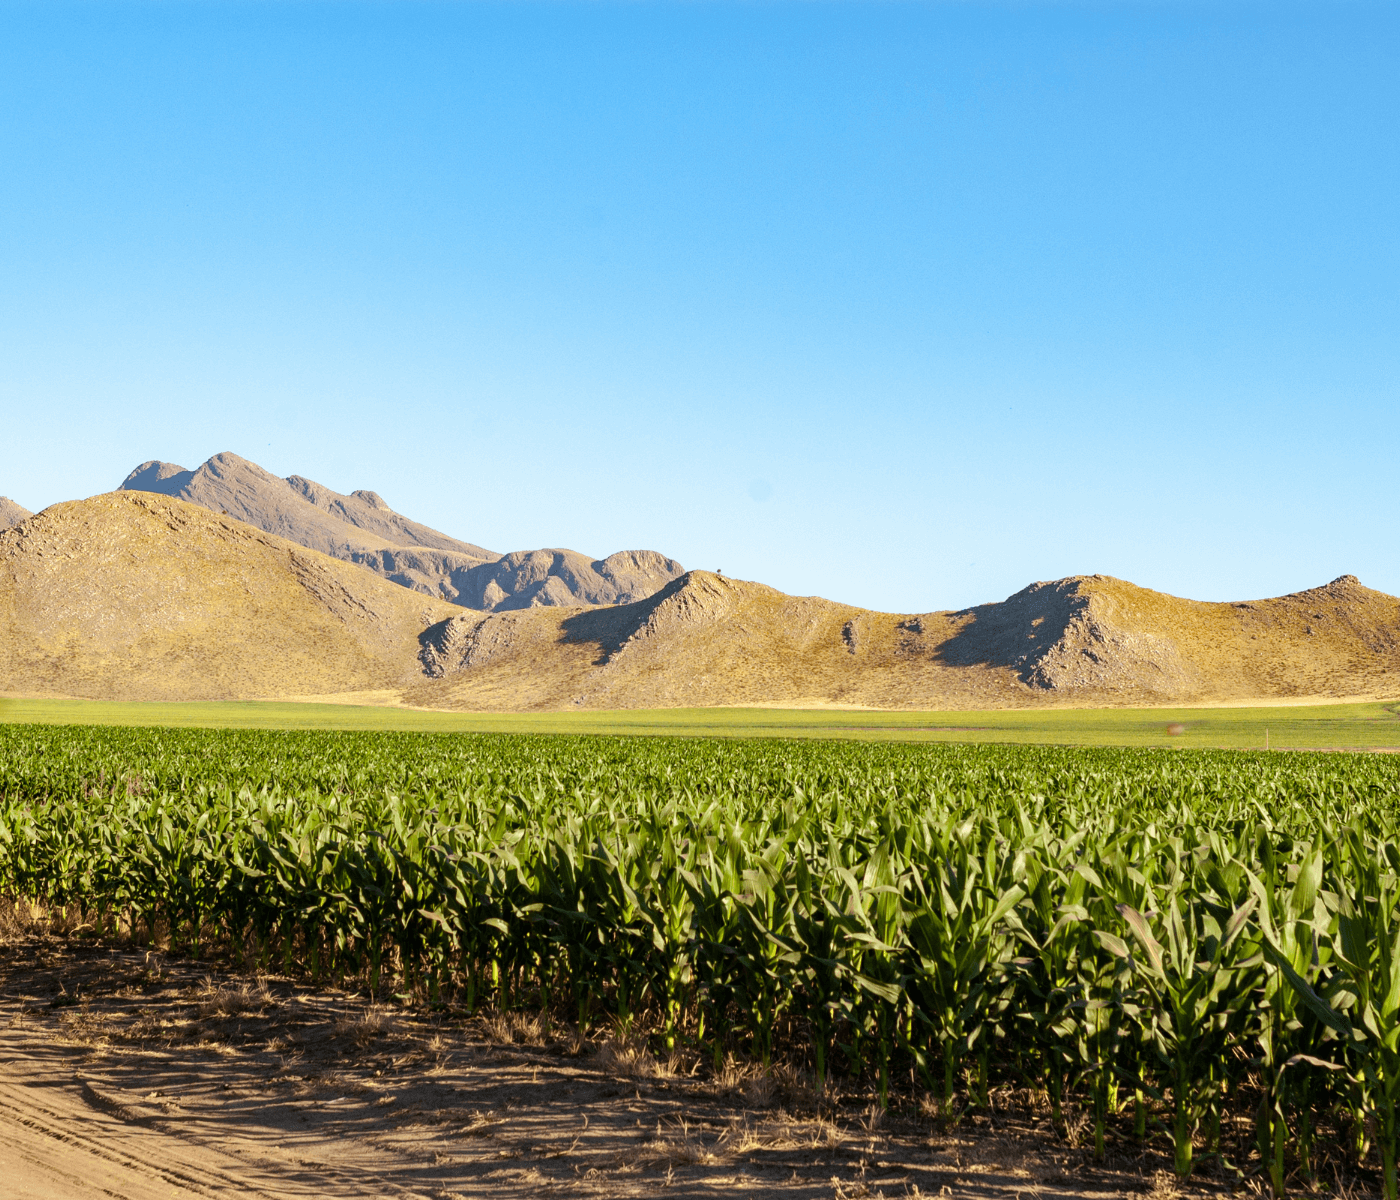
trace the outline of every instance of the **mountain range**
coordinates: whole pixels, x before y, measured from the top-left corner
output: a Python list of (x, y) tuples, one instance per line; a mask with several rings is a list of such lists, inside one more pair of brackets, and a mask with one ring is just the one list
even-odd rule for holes
[(502, 555), (439, 532), (395, 512), (374, 491), (358, 490), (346, 495), (298, 475), (280, 478), (236, 454), (220, 453), (192, 471), (171, 463), (150, 460), (133, 469), (118, 489), (160, 494), (185, 500), (319, 552), (366, 568), (395, 584), (460, 606), (489, 612), (545, 605), (618, 604), (644, 598), (684, 572), (679, 562), (651, 550), (621, 551), (598, 561), (568, 549), (530, 550)]
[[(206, 505), (135, 487), (53, 506), (0, 532), (0, 693), (124, 699), (211, 699), (346, 696), (432, 708), (510, 710), (754, 704), (934, 709), (1054, 705), (1189, 704), (1275, 699), (1394, 698), (1400, 678), (1400, 601), (1345, 575), (1322, 587), (1274, 599), (1237, 603), (1186, 601), (1100, 574), (1033, 584), (1004, 601), (955, 611), (888, 615), (701, 571), (677, 572), (645, 596), (580, 604), (591, 581), (558, 569), (496, 599), (492, 611), (471, 611), (424, 586), (405, 586), (357, 558), (373, 537), (388, 547), (461, 557), (490, 552), (423, 544), (441, 536), (394, 513), (370, 492), (341, 496), (316, 485), (250, 476), (238, 459), (191, 473), (148, 463), (140, 480), (173, 488), (205, 488)], [(301, 538), (326, 537), (333, 554), (234, 516), (235, 511), (281, 521)], [(623, 564), (606, 580), (619, 596), (648, 587), (643, 571), (629, 577)], [(518, 571), (527, 556), (482, 557), (460, 569)], [(278, 502), (270, 508), (244, 486), (250, 479)]]

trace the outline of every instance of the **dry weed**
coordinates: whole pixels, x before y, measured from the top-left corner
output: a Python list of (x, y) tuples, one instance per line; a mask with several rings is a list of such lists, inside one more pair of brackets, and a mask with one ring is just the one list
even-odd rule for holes
[(845, 1184), (837, 1177), (832, 1176), (833, 1200), (885, 1200), (883, 1191), (871, 1191), (867, 1185), (861, 1182)]
[(359, 1047), (366, 1045), (378, 1036), (391, 1030), (393, 1022), (392, 1014), (383, 1007), (372, 1004), (357, 1015), (347, 1015), (334, 1022), (331, 1029), (332, 1036), (349, 1036)]
[(22, 938), (30, 932), (29, 925), (20, 909), (20, 902), (8, 901), (0, 902), (0, 940), (9, 940)]
[(427, 1071), (428, 1076), (439, 1076), (447, 1072), (452, 1062), (453, 1057), (449, 1051), (447, 1041), (440, 1035), (435, 1035), (427, 1042), (427, 1051), (432, 1059), (432, 1064)]
[(735, 1156), (743, 1156), (761, 1150), (774, 1148), (775, 1139), (771, 1136), (765, 1136), (763, 1132), (752, 1125), (750, 1119), (746, 1116), (741, 1123), (738, 1119), (732, 1119), (730, 1123), (721, 1133), (716, 1141), (716, 1146), (723, 1146), (726, 1152)]
[(803, 1145), (807, 1148), (817, 1150), (831, 1150), (841, 1145), (844, 1139), (840, 1128), (833, 1122), (819, 1116), (813, 1120), (805, 1123), (806, 1135)]
[(484, 1137), (493, 1135), (495, 1130), (501, 1126), (501, 1119), (489, 1113), (478, 1110), (473, 1112), (469, 1120), (459, 1131), (460, 1135), (470, 1137)]
[(0, 908), (0, 938), (17, 939), (35, 936), (72, 936), (93, 928), (82, 909), (76, 906), (55, 907), (31, 898), (4, 901)]
[(1182, 1195), (1177, 1186), (1177, 1180), (1171, 1172), (1164, 1170), (1159, 1170), (1154, 1173), (1151, 1189), (1146, 1194), (1149, 1200), (1173, 1200)]
[(1048, 1091), (1043, 1087), (1017, 1086), (1010, 1086), (994, 1090), (992, 1094), (994, 1107), (1005, 1109), (1018, 1109), (1027, 1114), (1045, 1115), (1052, 1111), (1052, 1105)]
[(1361, 1200), (1372, 1195), (1369, 1191), (1362, 1190), (1355, 1180), (1335, 1179), (1333, 1185), (1333, 1193), (1336, 1200)]
[(712, 1165), (724, 1160), (710, 1148), (706, 1147), (700, 1134), (684, 1117), (668, 1124), (658, 1121), (654, 1138), (643, 1145), (639, 1160), (652, 1165), (665, 1165), (671, 1170), (677, 1165)]
[(79, 1008), (71, 1009), (60, 1014), (58, 1021), (64, 1043), (84, 1046), (90, 1049), (105, 1049), (109, 1044), (107, 1029), (107, 1020), (104, 1016), (92, 1014), (84, 998)]
[(778, 1096), (782, 1098), (787, 1106), (796, 1111), (814, 1113), (819, 1111), (828, 1097), (828, 1089), (817, 1085), (815, 1077), (801, 1068), (791, 1063), (777, 1063), (769, 1069), (768, 1075)]
[(125, 1036), (127, 1040), (137, 1042), (167, 1037), (174, 1026), (174, 1022), (157, 1012), (143, 1013), (129, 1026)]
[(795, 1118), (781, 1112), (775, 1117), (765, 1119), (757, 1126), (747, 1114), (744, 1119), (733, 1118), (716, 1140), (716, 1147), (723, 1147), (726, 1153), (740, 1156), (758, 1151), (829, 1151), (842, 1145), (848, 1140), (836, 1124), (820, 1116), (812, 1120)]
[(667, 1072), (667, 1067), (660, 1063), (647, 1047), (644, 1041), (613, 1036), (601, 1044), (596, 1051), (597, 1067), (607, 1076), (640, 1080), (657, 1078)]
[(1067, 1144), (1072, 1148), (1078, 1149), (1087, 1144), (1086, 1139), (1092, 1129), (1092, 1118), (1090, 1113), (1081, 1109), (1071, 1109), (1067, 1108), (1064, 1113), (1064, 1134)]
[(875, 1136), (885, 1123), (886, 1111), (877, 1104), (871, 1104), (866, 1107), (859, 1120), (859, 1126), (863, 1133), (870, 1137)]
[(710, 1086), (720, 1096), (728, 1096), (741, 1093), (745, 1084), (758, 1069), (752, 1064), (741, 1062), (729, 1053), (719, 1068), (710, 1079)]
[(373, 1094), (374, 1088), (351, 1073), (340, 1071), (329, 1071), (293, 1082), (293, 1092), (299, 1096), (364, 1096)]
[(206, 977), (197, 1009), (199, 1016), (204, 1019), (233, 1017), (247, 1013), (259, 1013), (276, 1003), (265, 982), (261, 980), (256, 988), (246, 983), (237, 988), (215, 986), (210, 978)]
[(529, 1015), (517, 1012), (503, 1012), (484, 1018), (481, 1027), (485, 1038), (489, 1043), (502, 1045), (519, 1044), (542, 1047), (548, 1039), (545, 1024), (540, 1015)]
[(806, 1102), (803, 1107), (815, 1107), (819, 1096), (814, 1087), (794, 1068), (781, 1065), (766, 1069), (755, 1063), (737, 1060), (733, 1055), (728, 1055), (719, 1070), (710, 1078), (710, 1087), (719, 1098), (740, 1099), (746, 1106), (754, 1108), (770, 1108), (784, 1095)]

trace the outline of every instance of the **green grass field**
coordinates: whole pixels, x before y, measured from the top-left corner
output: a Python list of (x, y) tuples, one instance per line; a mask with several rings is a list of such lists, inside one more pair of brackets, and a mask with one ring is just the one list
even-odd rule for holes
[[(318, 729), (809, 738), (898, 741), (1241, 748), (1308, 749), (1400, 749), (1400, 703), (1343, 704), (1301, 707), (1174, 709), (1057, 709), (914, 712), (710, 708), (511, 714), (427, 712), (384, 707), (272, 702), (139, 703), (69, 700), (0, 699), (0, 722), (227, 728)], [(1184, 724), (1186, 733), (1173, 737), (1166, 732), (1170, 723)]]

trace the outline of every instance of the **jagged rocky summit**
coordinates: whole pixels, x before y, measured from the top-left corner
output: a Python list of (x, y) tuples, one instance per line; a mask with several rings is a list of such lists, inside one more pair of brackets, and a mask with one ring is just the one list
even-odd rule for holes
[(150, 492), (175, 497), (230, 516), (298, 544), (369, 569), (389, 581), (460, 606), (489, 612), (543, 606), (614, 605), (644, 598), (684, 572), (677, 561), (651, 550), (623, 551), (597, 561), (568, 549), (532, 550), (503, 555), (436, 531), (394, 511), (374, 491), (358, 490), (345, 495), (298, 475), (282, 479), (234, 453), (221, 453), (194, 470), (155, 460), (141, 464), (120, 484), (120, 490)]

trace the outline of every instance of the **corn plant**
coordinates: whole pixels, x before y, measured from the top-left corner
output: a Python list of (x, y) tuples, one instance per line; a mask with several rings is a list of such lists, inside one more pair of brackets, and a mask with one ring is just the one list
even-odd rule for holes
[(1245, 998), (1238, 982), (1242, 967), (1233, 952), (1254, 906), (1251, 901), (1233, 911), (1222, 925), (1212, 914), (1188, 903), (1179, 889), (1161, 895), (1162, 912), (1153, 919), (1124, 904), (1118, 910), (1142, 954), (1135, 958), (1136, 975), (1146, 997), (1144, 1008), (1149, 1035), (1162, 1062), (1173, 1099), (1172, 1130), (1175, 1172), (1184, 1179), (1192, 1172), (1193, 1137), (1205, 1103), (1213, 1099), (1220, 1080), (1212, 1069), (1223, 1059)]
[(1335, 932), (1330, 939), (1333, 965), (1320, 994), (1292, 962), (1288, 941), (1275, 930), (1263, 931), (1269, 959), (1305, 1006), (1342, 1040), (1369, 1086), (1382, 1158), (1383, 1186), (1387, 1200), (1397, 1200), (1396, 1156), (1400, 1117), (1400, 881), (1400, 846), (1393, 842), (1378, 843), (1353, 827), (1340, 842), (1349, 868), (1340, 882)]

